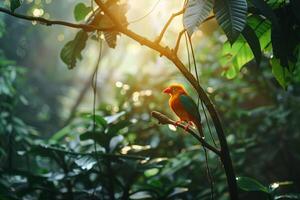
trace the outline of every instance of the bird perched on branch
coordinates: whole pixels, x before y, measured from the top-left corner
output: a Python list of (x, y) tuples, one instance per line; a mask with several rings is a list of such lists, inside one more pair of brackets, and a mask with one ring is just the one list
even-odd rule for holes
[(169, 104), (171, 108), (179, 118), (179, 119), (180, 120), (175, 123), (178, 124), (182, 122), (187, 122), (186, 129), (190, 126), (194, 124), (197, 128), (199, 132), (200, 136), (204, 138), (203, 131), (202, 132), (201, 118), (200, 114), (198, 110), (198, 107), (191, 97), (188, 95), (184, 87), (180, 84), (173, 84), (162, 91), (165, 93), (170, 95)]

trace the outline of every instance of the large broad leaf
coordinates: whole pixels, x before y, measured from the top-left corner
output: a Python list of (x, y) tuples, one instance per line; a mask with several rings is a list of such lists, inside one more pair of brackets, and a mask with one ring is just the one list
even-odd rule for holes
[(278, 18), (274, 12), (271, 7), (271, 5), (269, 5), (263, 0), (251, 0), (254, 6), (259, 10), (260, 14), (264, 16), (271, 21), (272, 25), (272, 34), (271, 32), (272, 43), (273, 53), (275, 57), (280, 59), (281, 65), (288, 67), (288, 60), (289, 56), (288, 54), (290, 45), (289, 45), (293, 39), (293, 34), (290, 34), (288, 30), (294, 31), (293, 30), (289, 28), (294, 25), (290, 24), (286, 25), (286, 21), (290, 21), (290, 19), (284, 19), (286, 20), (278, 19), (280, 18), (280, 13), (281, 13), (282, 17), (286, 18), (286, 14), (287, 13), (283, 12), (284, 13), (278, 12), (279, 18)]
[(79, 3), (75, 6), (74, 11), (74, 17), (76, 21), (80, 21), (84, 19), (92, 10), (92, 8), (87, 6), (83, 3)]
[(20, 0), (11, 0), (10, 3), (10, 8), (12, 12), (16, 11), (14, 10), (21, 6)]
[(288, 84), (287, 77), (289, 76), (289, 72), (286, 68), (281, 65), (279, 60), (275, 58), (274, 57), (271, 61), (272, 68), (272, 72), (274, 76), (280, 85), (281, 85), (285, 90)]
[(256, 35), (255, 31), (248, 25), (247, 24), (242, 32), (243, 37), (245, 38), (252, 51), (255, 58), (257, 64), (259, 65), (261, 60), (261, 48), (259, 40), (257, 36)]
[(76, 35), (74, 39), (65, 44), (65, 45), (61, 51), (60, 56), (63, 61), (63, 62), (67, 64), (69, 69), (75, 68), (77, 60), (81, 60), (82, 58), (81, 53), (84, 48), (85, 48), (88, 37), (87, 33), (81, 30)]
[(221, 27), (222, 28), (231, 44), (235, 43), (234, 42), (238, 37), (241, 31), (243, 30), (246, 23), (247, 4), (247, 0), (218, 0), (215, 2), (214, 11), (215, 15), (218, 22)]
[(293, 63), (294, 63), (296, 59), (294, 53), (295, 50), (300, 42), (300, 38), (299, 37), (300, 33), (298, 24), (291, 8), (287, 8), (285, 7), (276, 10), (276, 15), (278, 19), (279, 23), (279, 28), (275, 26), (272, 25), (272, 33), (271, 33), (273, 53), (274, 57), (280, 59), (280, 64), (284, 67), (289, 68), (289, 70), (293, 69)]
[[(260, 52), (267, 47), (271, 40), (271, 26), (270, 22), (266, 20), (256, 16), (250, 16), (247, 20), (249, 27), (254, 31), (256, 35), (244, 35), (247, 34), (253, 34), (247, 28), (243, 30), (243, 38), (241, 35), (233, 45), (228, 42), (225, 43), (222, 50), (223, 58), (220, 60), (222, 65), (227, 67), (227, 71), (225, 71), (226, 78), (234, 78), (239, 72), (242, 67), (254, 58), (254, 54), (255, 52), (256, 61), (259, 62), (260, 58)], [(259, 41), (258, 45), (255, 37), (257, 37)], [(260, 51), (257, 49), (260, 48)]]
[(237, 177), (237, 183), (239, 188), (245, 191), (258, 191), (262, 192), (269, 193), (268, 188), (264, 186), (260, 183), (254, 179), (247, 177)]
[(183, 16), (183, 22), (184, 26), (187, 31), (189, 35), (192, 35), (193, 33), (198, 27), (209, 15), (212, 10), (213, 6), (213, 4), (212, 0), (189, 0), (187, 4), (187, 6)]

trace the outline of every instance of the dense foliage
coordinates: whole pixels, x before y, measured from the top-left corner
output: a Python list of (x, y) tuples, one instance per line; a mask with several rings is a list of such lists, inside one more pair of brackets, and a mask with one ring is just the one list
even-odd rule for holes
[[(181, 74), (168, 71), (157, 71), (165, 76), (159, 76), (155, 73), (140, 73), (138, 77), (131, 74), (125, 75), (113, 85), (106, 86), (113, 97), (96, 105), (95, 112), (77, 112), (67, 124), (61, 123), (60, 114), (62, 105), (57, 102), (61, 94), (57, 87), (71, 78), (65, 76), (64, 81), (54, 80), (55, 89), (47, 91), (51, 88), (45, 79), (30, 79), (32, 70), (21, 66), (23, 62), (10, 55), (7, 47), (13, 41), (1, 40), (1, 44), (0, 65), (0, 199), (162, 199), (211, 199), (211, 184), (206, 172), (206, 162), (203, 149), (194, 138), (184, 132), (171, 126), (160, 125), (150, 117), (151, 111), (156, 110), (170, 114), (166, 97), (160, 93), (169, 80), (183, 81)], [(286, 1), (276, 0), (228, 0), (212, 2), (208, 0), (189, 0), (185, 11), (183, 22), (188, 34), (192, 35), (211, 13), (228, 39), (225, 43), (223, 32), (215, 30), (203, 34), (210, 35), (201, 39), (201, 44), (194, 42), (196, 63), (200, 66), (199, 73), (200, 82), (203, 86), (220, 112), (238, 179), (240, 199), (300, 199), (300, 172), (298, 168), (300, 162), (298, 141), (300, 136), (299, 121), (300, 90), (299, 81), (300, 60), (299, 35), (299, 4), (297, 0)], [(79, 30), (73, 39), (65, 44), (60, 54), (62, 60), (70, 69), (74, 68), (83, 57), (83, 50), (89, 46), (89, 40), (100, 43), (105, 39), (107, 47), (116, 48), (119, 32), (111, 31), (100, 32), (87, 30)], [(226, 179), (221, 161), (214, 153), (208, 151), (208, 163), (211, 173), (215, 199), (229, 199)], [(92, 6), (80, 3), (74, 6), (74, 16), (75, 20), (101, 27), (111, 27), (112, 23), (108, 17), (96, 9), (98, 15), (93, 15)], [(127, 25), (126, 16), (127, 6), (112, 0), (107, 2), (109, 9), (117, 13), (118, 19)], [(216, 135), (211, 119), (204, 116), (205, 110), (200, 108), (207, 133), (211, 127), (213, 138), (206, 137), (211, 144)], [(0, 18), (0, 36), (5, 38), (9, 33), (5, 27), (8, 20)], [(10, 0), (10, 8), (13, 13), (24, 7), (19, 0)], [(36, 84), (41, 84), (38, 96), (36, 90)], [(146, 62), (152, 62), (155, 58), (148, 56)], [(103, 94), (103, 87), (97, 90)], [(49, 108), (39, 110), (40, 106)], [(193, 88), (187, 88), (192, 94)], [(54, 73), (46, 71), (49, 76)]]

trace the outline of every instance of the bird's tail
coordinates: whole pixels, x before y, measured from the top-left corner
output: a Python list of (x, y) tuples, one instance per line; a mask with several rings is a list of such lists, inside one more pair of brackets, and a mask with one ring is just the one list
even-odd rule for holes
[(203, 128), (201, 122), (200, 122), (197, 120), (193, 120), (193, 122), (195, 125), (201, 137), (204, 138)]

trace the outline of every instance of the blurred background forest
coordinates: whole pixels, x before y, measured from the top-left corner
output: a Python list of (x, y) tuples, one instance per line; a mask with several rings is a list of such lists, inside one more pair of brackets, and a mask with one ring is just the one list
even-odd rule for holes
[[(117, 46), (112, 50), (104, 41), (97, 82), (96, 119), (97, 138), (92, 134), (93, 106), (93, 93), (91, 85), (91, 79), (96, 66), (99, 52), (99, 44), (92, 40), (88, 41), (82, 60), (70, 71), (60, 58), (60, 51), (66, 42), (74, 38), (77, 30), (59, 26), (45, 26), (0, 14), (0, 199), (164, 199), (210, 199), (210, 184), (206, 174), (205, 159), (202, 148), (193, 137), (175, 127), (159, 125), (151, 116), (151, 111), (156, 110), (166, 114), (175, 120), (176, 118), (168, 107), (168, 96), (162, 94), (162, 90), (172, 82), (183, 83), (193, 95), (193, 90), (171, 63), (156, 53), (124, 36), (119, 37)], [(298, 55), (297, 67), (293, 76), (289, 77), (286, 89), (281, 86), (273, 75), (268, 46), (259, 67), (254, 61), (248, 62), (237, 74), (227, 73), (227, 65), (224, 61), (225, 36), (217, 27), (216, 21), (212, 20), (204, 24), (193, 36), (196, 61), (198, 66), (200, 82), (214, 102), (222, 120), (237, 176), (252, 177), (261, 188), (251, 192), (240, 190), (241, 199), (300, 199), (300, 147), (299, 143), (300, 127), (300, 60)], [(152, 38), (159, 33), (170, 14), (180, 9), (181, 1), (168, 1), (128, 0), (129, 10), (127, 17), (130, 23), (129, 27), (147, 37)], [(17, 12), (47, 18), (74, 21), (73, 6), (83, 1), (25, 0)], [(221, 163), (214, 153), (208, 152), (208, 164), (211, 169), (216, 199), (229, 199), (226, 179)], [(174, 20), (162, 42), (172, 46), (182, 25), (181, 17)], [(181, 43), (178, 54), (188, 63), (185, 44)], [(97, 142), (96, 148), (101, 154), (99, 159), (93, 152), (95, 148), (93, 140)], [(8, 1), (1, 1), (0, 6), (4, 7), (8, 5)], [(154, 9), (146, 18), (139, 18)]]

